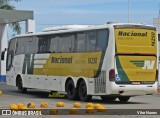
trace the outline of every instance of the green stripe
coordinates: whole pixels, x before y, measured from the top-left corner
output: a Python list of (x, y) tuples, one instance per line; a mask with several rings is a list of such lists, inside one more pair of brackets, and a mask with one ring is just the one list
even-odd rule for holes
[(136, 66), (139, 67), (144, 67), (144, 60), (138, 60), (140, 61), (133, 60), (135, 61), (129, 61), (132, 63)]
[(122, 64), (121, 66), (120, 60), (118, 56), (116, 56), (116, 64), (118, 72), (118, 76), (120, 77), (121, 81), (126, 81), (124, 82), (129, 81), (129, 77), (128, 79), (127, 75), (123, 69)]

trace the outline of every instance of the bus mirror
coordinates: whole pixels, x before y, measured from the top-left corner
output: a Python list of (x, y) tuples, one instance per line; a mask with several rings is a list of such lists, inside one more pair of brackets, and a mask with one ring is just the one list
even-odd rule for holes
[(5, 48), (3, 52), (2, 50), (1, 56), (1, 60), (4, 60), (5, 58), (5, 53), (7, 49)]
[(1, 60), (4, 60), (4, 54), (6, 54), (2, 52), (1, 55)]

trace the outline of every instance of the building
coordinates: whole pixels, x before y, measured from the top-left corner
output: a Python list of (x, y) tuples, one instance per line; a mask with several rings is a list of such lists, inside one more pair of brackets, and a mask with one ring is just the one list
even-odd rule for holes
[[(6, 48), (8, 48), (8, 37), (7, 30), (8, 26), (7, 24), (14, 22), (26, 21), (26, 32), (34, 32), (35, 30), (35, 23), (33, 19), (33, 11), (29, 11), (17, 10), (0, 10), (0, 56), (1, 54), (0, 58), (1, 62), (0, 60), (0, 82), (6, 81)], [(2, 55), (3, 54), (5, 55)]]

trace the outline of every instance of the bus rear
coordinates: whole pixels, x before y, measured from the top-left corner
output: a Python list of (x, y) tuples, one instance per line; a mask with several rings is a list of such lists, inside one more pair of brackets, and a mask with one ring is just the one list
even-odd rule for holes
[(144, 95), (148, 95), (155, 94), (157, 91), (158, 66), (158, 54), (157, 35), (156, 30), (154, 27), (138, 25), (116, 25), (115, 27), (114, 25), (115, 37), (115, 67), (114, 71), (115, 75), (114, 79), (111, 79), (111, 94), (118, 94), (122, 96), (129, 96)]

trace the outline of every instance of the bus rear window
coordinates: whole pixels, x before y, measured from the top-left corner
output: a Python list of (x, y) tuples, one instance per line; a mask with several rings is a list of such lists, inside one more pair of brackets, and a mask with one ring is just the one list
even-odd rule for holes
[(157, 38), (156, 31), (152, 29), (142, 28), (136, 28), (129, 27), (125, 28), (115, 28), (116, 47), (117, 54), (118, 53), (149, 53), (151, 54), (156, 52), (157, 44), (156, 46), (157, 42)]

